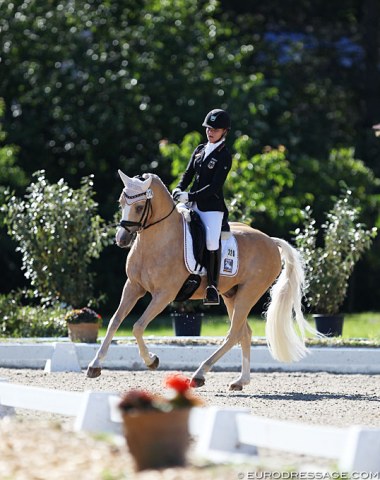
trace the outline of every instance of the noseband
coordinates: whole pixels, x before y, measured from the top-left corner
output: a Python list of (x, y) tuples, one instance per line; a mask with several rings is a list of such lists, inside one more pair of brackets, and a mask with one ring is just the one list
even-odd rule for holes
[[(123, 191), (124, 196), (129, 200), (137, 199), (136, 198), (145, 196), (146, 198), (144, 209), (141, 216), (139, 221), (135, 221), (123, 220), (120, 222), (120, 226), (125, 229), (128, 233), (132, 233), (150, 228), (150, 227), (159, 223), (169, 217), (175, 208), (175, 204), (173, 202), (173, 207), (167, 215), (160, 219), (152, 223), (147, 225), (148, 219), (152, 211), (151, 199), (153, 198), (153, 193), (151, 189), (149, 189), (145, 192), (130, 196), (125, 192)], [(129, 229), (129, 227), (137, 227), (137, 229), (132, 232)]]

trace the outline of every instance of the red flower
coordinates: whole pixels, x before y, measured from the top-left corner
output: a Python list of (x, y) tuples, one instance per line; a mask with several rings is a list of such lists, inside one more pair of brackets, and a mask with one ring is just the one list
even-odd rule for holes
[(174, 373), (176, 374), (170, 374), (165, 378), (165, 382), (164, 383), (165, 387), (174, 389), (174, 390), (180, 394), (183, 394), (189, 390), (190, 386), (190, 380), (184, 376), (178, 373)]

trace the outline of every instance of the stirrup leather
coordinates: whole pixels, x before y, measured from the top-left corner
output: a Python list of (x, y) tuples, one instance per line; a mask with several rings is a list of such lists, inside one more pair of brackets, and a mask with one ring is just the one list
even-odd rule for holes
[(205, 296), (203, 300), (203, 304), (206, 305), (218, 305), (220, 304), (220, 300), (219, 295), (217, 288), (213, 285), (209, 285), (208, 287), (207, 285)]

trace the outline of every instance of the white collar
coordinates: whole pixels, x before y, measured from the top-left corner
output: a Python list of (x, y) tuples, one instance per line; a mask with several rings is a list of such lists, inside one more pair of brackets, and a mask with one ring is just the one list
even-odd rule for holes
[(226, 140), (224, 138), (218, 142), (214, 143), (207, 142), (205, 149), (205, 154), (204, 158), (206, 158), (208, 156), (218, 147)]

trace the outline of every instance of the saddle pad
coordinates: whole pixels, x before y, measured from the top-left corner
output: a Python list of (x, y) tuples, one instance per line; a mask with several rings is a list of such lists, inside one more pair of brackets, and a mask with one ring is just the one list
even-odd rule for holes
[[(236, 275), (238, 271), (238, 245), (235, 237), (231, 233), (226, 240), (224, 239), (222, 234), (222, 249), (221, 260), (220, 275), (225, 276), (232, 277)], [(206, 275), (206, 269), (198, 265), (198, 269), (196, 269), (196, 263), (193, 252), (193, 242), (188, 223), (183, 217), (184, 233), (184, 259), (186, 267), (190, 274)]]

